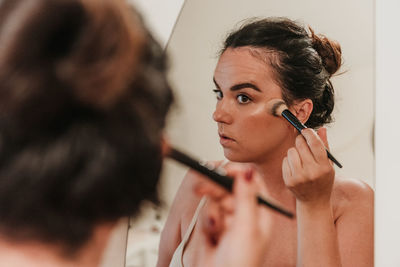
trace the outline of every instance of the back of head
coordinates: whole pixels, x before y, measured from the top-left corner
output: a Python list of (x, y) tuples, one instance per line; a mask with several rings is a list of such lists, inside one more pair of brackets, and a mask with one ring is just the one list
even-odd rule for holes
[(2, 0), (0, 7), (0, 233), (14, 240), (36, 240), (59, 243), (72, 253), (80, 248), (90, 237), (94, 226), (99, 223), (114, 221), (123, 216), (135, 214), (143, 200), (157, 201), (156, 187), (162, 163), (160, 142), (167, 112), (172, 101), (172, 93), (165, 77), (166, 63), (164, 53), (145, 28), (137, 14), (121, 0)]
[(291, 105), (295, 100), (312, 99), (314, 107), (306, 126), (314, 128), (322, 126), (325, 123), (331, 122), (331, 115), (334, 105), (334, 91), (330, 79), (333, 74), (337, 72), (341, 65), (341, 49), (339, 44), (322, 35), (316, 35), (310, 27), (309, 32), (301, 25), (287, 18), (267, 18), (253, 20), (246, 22), (238, 29), (229, 34), (224, 43), (222, 52), (229, 48), (243, 47), (246, 46), (253, 48), (252, 53), (257, 57), (263, 60), (272, 67), (275, 74), (277, 84), (281, 85), (283, 97), (287, 104)]

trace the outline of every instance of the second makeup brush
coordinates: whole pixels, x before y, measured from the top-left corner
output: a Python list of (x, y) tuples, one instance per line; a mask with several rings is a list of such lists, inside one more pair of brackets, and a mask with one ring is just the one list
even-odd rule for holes
[[(231, 177), (227, 176), (223, 173), (220, 172), (218, 168), (211, 167), (200, 163), (189, 156), (173, 148), (169, 148), (168, 151), (167, 156), (193, 169), (209, 178), (216, 183), (223, 187), (230, 192), (232, 191), (233, 181)], [(281, 207), (276, 204), (270, 202), (259, 196), (257, 196), (258, 203), (266, 206), (278, 212), (287, 217), (292, 218), (295, 216), (290, 212)]]

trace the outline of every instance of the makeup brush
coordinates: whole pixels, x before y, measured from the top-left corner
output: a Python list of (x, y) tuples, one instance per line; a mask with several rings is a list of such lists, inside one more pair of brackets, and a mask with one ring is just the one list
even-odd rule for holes
[[(271, 99), (267, 104), (267, 108), (273, 116), (279, 117), (280, 116), (284, 117), (289, 123), (290, 123), (301, 133), (302, 130), (308, 128), (298, 120), (296, 116), (293, 115), (289, 110), (287, 106), (283, 100), (281, 99)], [(325, 148), (328, 158), (340, 168), (342, 168), (342, 166), (329, 151)]]
[[(170, 147), (166, 152), (167, 157), (171, 158), (184, 165), (195, 170), (196, 171), (204, 175), (214, 182), (218, 184), (223, 187), (230, 192), (232, 192), (233, 182), (233, 178), (225, 175), (225, 171), (220, 168), (216, 168), (213, 166), (207, 164), (203, 164), (180, 151)], [(266, 206), (290, 218), (294, 218), (294, 214), (280, 207), (276, 204), (271, 203), (271, 202), (266, 200), (259, 196), (257, 196), (258, 203)]]

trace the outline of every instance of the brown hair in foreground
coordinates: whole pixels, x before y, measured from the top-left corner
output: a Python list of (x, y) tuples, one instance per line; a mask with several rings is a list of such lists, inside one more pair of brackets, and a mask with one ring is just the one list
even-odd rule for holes
[(88, 241), (95, 226), (100, 223), (114, 221), (123, 216), (135, 214), (143, 200), (158, 201), (156, 188), (161, 168), (162, 161), (160, 140), (167, 112), (174, 98), (165, 76), (166, 64), (165, 55), (143, 25), (138, 15), (123, 0), (2, 0), (0, 7), (0, 232), (3, 237), (16, 241), (33, 240), (60, 244), (68, 255), (73, 254)]

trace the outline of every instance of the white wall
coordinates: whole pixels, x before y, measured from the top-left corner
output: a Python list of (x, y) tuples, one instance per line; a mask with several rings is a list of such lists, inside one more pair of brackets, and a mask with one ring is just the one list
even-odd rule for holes
[(148, 27), (149, 27), (163, 47), (166, 46), (170, 37), (177, 18), (184, 2), (184, 0), (127, 0), (131, 3), (138, 9), (143, 16), (145, 20)]
[(400, 184), (400, 158), (399, 154), (400, 148), (400, 131), (398, 114), (399, 110), (400, 89), (399, 82), (400, 44), (399, 31), (400, 19), (399, 15), (400, 9), (400, 2), (397, 0), (379, 0), (376, 4), (376, 86), (376, 190), (375, 206), (376, 208), (375, 219), (375, 266), (379, 267), (394, 266), (400, 266), (400, 250), (399, 246), (400, 240), (400, 196), (399, 192)]

